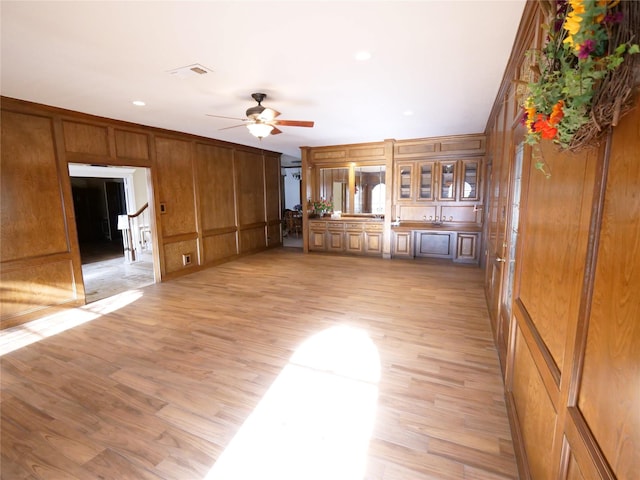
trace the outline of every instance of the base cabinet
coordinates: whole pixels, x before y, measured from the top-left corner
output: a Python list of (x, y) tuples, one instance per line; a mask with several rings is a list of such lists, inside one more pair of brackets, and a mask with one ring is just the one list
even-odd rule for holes
[(392, 256), (398, 258), (406, 258), (423, 257), (449, 259), (457, 263), (479, 264), (480, 232), (415, 230), (392, 231)]
[(315, 221), (310, 225), (309, 234), (309, 250), (316, 251), (326, 251), (325, 228), (324, 223), (320, 226), (314, 225)]
[(479, 233), (458, 233), (457, 235), (455, 256), (454, 260), (457, 262), (466, 263), (479, 263)]
[(392, 232), (392, 256), (402, 258), (413, 258), (413, 231), (401, 231), (397, 232)]
[(354, 221), (329, 221), (311, 220), (309, 224), (309, 251), (325, 251), (337, 253), (344, 253), (354, 255), (382, 255), (383, 249), (383, 224), (378, 222)]

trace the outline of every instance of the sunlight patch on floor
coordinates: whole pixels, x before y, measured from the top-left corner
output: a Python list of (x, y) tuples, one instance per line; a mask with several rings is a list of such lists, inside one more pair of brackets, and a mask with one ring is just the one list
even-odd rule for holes
[(324, 331), (310, 338), (299, 347), (258, 405), (208, 474), (205, 480), (244, 480), (248, 479), (275, 480), (355, 480), (363, 478), (366, 468), (366, 456), (375, 418), (380, 372), (380, 357), (374, 344), (365, 331), (345, 326), (337, 326)]
[(0, 331), (0, 357), (11, 352), (83, 324), (87, 323), (132, 303), (142, 297), (143, 293), (139, 290), (130, 290), (122, 293), (82, 307), (70, 309), (8, 329)]

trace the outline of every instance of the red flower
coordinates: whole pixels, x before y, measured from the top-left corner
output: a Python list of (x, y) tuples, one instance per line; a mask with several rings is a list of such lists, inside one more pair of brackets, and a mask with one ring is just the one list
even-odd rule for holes
[(552, 125), (556, 125), (563, 119), (564, 115), (563, 110), (564, 102), (563, 100), (559, 100), (553, 108), (549, 119), (549, 123)]
[(536, 118), (537, 118), (533, 126), (533, 132), (540, 132), (543, 139), (547, 139), (551, 140), (555, 138), (557, 134), (558, 130), (551, 124), (546, 116), (542, 114), (538, 114)]

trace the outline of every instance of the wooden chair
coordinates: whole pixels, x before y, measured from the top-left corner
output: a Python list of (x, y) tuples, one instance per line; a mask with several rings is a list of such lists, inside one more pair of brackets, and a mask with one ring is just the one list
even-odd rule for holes
[(294, 233), (297, 238), (302, 231), (302, 219), (300, 213), (293, 211), (289, 210), (285, 212), (285, 216), (286, 226), (289, 233)]

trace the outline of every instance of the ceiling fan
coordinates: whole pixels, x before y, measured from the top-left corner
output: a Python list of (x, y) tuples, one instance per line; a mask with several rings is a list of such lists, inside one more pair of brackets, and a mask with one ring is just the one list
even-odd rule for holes
[(276, 126), (314, 127), (314, 121), (305, 121), (276, 119), (281, 113), (270, 108), (262, 106), (261, 102), (268, 96), (264, 93), (254, 93), (250, 96), (259, 104), (246, 110), (246, 119), (207, 114), (212, 117), (230, 119), (242, 121), (244, 123), (220, 129), (223, 130), (245, 126), (249, 129), (250, 133), (256, 137), (261, 139), (269, 135), (273, 135), (283, 133)]

